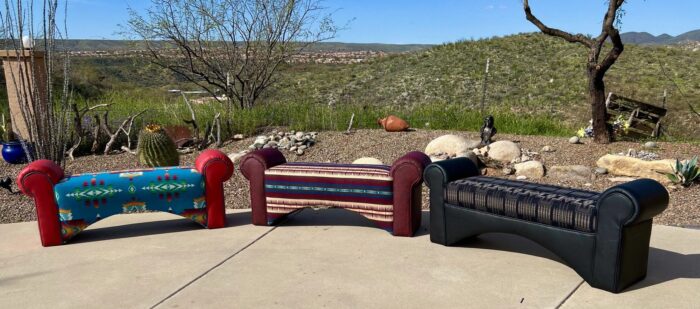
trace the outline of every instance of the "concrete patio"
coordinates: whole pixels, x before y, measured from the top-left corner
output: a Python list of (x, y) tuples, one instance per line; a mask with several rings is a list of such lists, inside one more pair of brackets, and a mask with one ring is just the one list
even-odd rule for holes
[(40, 247), (36, 222), (0, 225), (0, 308), (66, 307), (75, 308), (197, 308), (201, 307), (232, 308), (318, 308), (511, 308), (649, 307), (690, 308), (700, 306), (700, 231), (656, 225), (653, 229), (648, 278), (618, 295), (591, 288), (573, 271), (552, 254), (529, 240), (511, 235), (489, 234), (458, 247), (445, 247), (431, 243), (427, 234), (428, 213), (424, 213), (424, 224), (415, 238), (399, 238), (373, 226), (359, 215), (341, 210), (316, 210), (306, 209), (278, 227), (251, 226), (249, 211), (230, 212), (228, 216), (229, 227), (216, 230), (202, 229), (192, 222), (168, 214), (156, 213), (115, 216), (92, 226), (67, 245), (48, 248)]

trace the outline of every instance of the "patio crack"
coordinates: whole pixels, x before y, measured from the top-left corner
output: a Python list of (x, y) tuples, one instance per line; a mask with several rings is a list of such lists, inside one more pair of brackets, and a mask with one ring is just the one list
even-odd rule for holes
[(284, 221), (277, 225), (273, 227), (264, 233), (242, 248), (238, 250), (232, 254), (202, 273), (171, 293), (157, 303), (150, 307), (151, 309), (155, 308), (159, 306), (174, 296), (194, 283), (213, 271), (245, 250), (269, 234), (282, 224), (288, 220), (285, 219)]
[(566, 295), (566, 296), (555, 308), (559, 309), (560, 308), (568, 301), (582, 285), (585, 281), (586, 280), (581, 280), (577, 286), (570, 292)]

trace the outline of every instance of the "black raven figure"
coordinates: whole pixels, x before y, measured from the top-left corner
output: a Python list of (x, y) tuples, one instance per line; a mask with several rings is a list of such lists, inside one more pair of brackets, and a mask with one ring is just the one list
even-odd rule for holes
[(0, 180), (0, 187), (5, 189), (9, 191), (12, 195), (14, 193), (11, 186), (12, 185), (12, 181), (10, 177), (3, 178), (5, 179)]
[(488, 145), (491, 143), (491, 139), (497, 132), (497, 130), (494, 125), (494, 117), (491, 115), (488, 116), (484, 118), (484, 123), (481, 128), (480, 133), (481, 139), (481, 143), (484, 145)]

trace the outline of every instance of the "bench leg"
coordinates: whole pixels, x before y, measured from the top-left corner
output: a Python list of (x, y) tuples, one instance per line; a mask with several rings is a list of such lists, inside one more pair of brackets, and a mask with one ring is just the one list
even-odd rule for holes
[(645, 278), (647, 273), (649, 246), (652, 227), (652, 220), (648, 220), (629, 226), (623, 227), (618, 230), (607, 230), (599, 231), (595, 255), (595, 266), (591, 286), (616, 293), (637, 282)]

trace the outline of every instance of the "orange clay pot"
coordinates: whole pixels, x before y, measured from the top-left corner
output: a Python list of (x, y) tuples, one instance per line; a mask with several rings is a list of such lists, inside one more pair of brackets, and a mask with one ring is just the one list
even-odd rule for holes
[(388, 132), (399, 132), (407, 130), (410, 126), (406, 121), (396, 116), (391, 115), (382, 119), (378, 119), (378, 123)]

